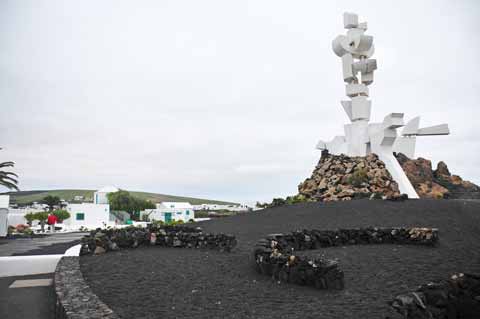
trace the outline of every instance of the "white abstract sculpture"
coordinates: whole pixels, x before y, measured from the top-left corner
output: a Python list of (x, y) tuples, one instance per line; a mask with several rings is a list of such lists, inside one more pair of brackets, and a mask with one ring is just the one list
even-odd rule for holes
[[(377, 68), (377, 63), (375, 59), (370, 59), (374, 52), (373, 37), (365, 34), (367, 22), (359, 23), (357, 14), (350, 13), (344, 13), (344, 26), (347, 30), (347, 34), (337, 36), (332, 43), (333, 51), (341, 58), (342, 64), (343, 79), (346, 84), (346, 95), (351, 99), (341, 101), (341, 105), (352, 123), (344, 125), (345, 136), (335, 136), (331, 142), (319, 141), (316, 149), (327, 150), (333, 154), (345, 154), (349, 156), (365, 156), (370, 153), (375, 153), (385, 163), (386, 167), (399, 186), (400, 192), (407, 194), (411, 199), (419, 197), (402, 168), (394, 156), (392, 152), (400, 152), (411, 158), (415, 155), (416, 136), (437, 135), (449, 135), (449, 129), (447, 124), (423, 128), (419, 128), (420, 117), (415, 117), (405, 125), (402, 113), (392, 113), (386, 116), (382, 123), (369, 123), (371, 111), (371, 102), (368, 98), (369, 94), (368, 86), (374, 82), (374, 72)], [(399, 137), (397, 131), (399, 127), (404, 127)]]

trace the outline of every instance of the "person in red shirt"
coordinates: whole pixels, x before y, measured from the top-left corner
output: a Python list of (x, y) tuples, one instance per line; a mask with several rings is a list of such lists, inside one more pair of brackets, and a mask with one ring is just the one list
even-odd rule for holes
[(47, 222), (50, 228), (50, 232), (55, 232), (55, 225), (58, 221), (58, 217), (51, 213), (48, 215)]

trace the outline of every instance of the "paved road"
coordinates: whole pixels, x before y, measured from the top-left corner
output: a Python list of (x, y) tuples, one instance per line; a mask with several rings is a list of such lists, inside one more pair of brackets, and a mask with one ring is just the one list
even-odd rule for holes
[(36, 279), (40, 279), (53, 278), (53, 274), (42, 274), (44, 275), (39, 275), (16, 277), (6, 277), (0, 278), (0, 318), (5, 319), (53, 319), (54, 316), (56, 297), (52, 286), (21, 288), (8, 288), (15, 280)]
[(70, 243), (73, 245), (75, 241), (77, 241), (86, 234), (84, 233), (80, 233), (58, 233), (41, 238), (23, 239), (0, 239), (0, 256), (25, 255), (57, 254), (62, 254), (71, 246)]
[[(10, 288), (11, 284), (18, 280), (41, 279), (49, 279), (53, 278), (53, 273), (47, 274), (25, 276), (7, 277), (0, 277), (0, 319), (50, 319), (54, 318), (55, 304), (56, 299), (54, 290), (52, 285), (47, 286), (16, 288)], [(0, 239), (0, 256), (25, 255), (37, 255), (62, 254), (86, 233), (59, 233), (42, 238), (24, 239)]]

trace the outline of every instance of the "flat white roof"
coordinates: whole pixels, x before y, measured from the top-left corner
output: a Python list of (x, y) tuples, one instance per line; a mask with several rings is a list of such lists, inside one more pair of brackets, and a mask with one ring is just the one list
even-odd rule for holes
[(162, 202), (161, 205), (170, 208), (187, 209), (193, 209), (193, 206), (188, 202)]

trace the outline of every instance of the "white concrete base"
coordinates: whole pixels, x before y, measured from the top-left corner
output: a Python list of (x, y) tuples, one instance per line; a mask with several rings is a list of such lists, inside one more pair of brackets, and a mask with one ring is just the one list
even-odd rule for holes
[(65, 254), (25, 256), (12, 256), (0, 257), (0, 277), (18, 276), (33, 275), (38, 274), (53, 273), (60, 259), (64, 256), (79, 256), (81, 245), (75, 245), (67, 250)]

